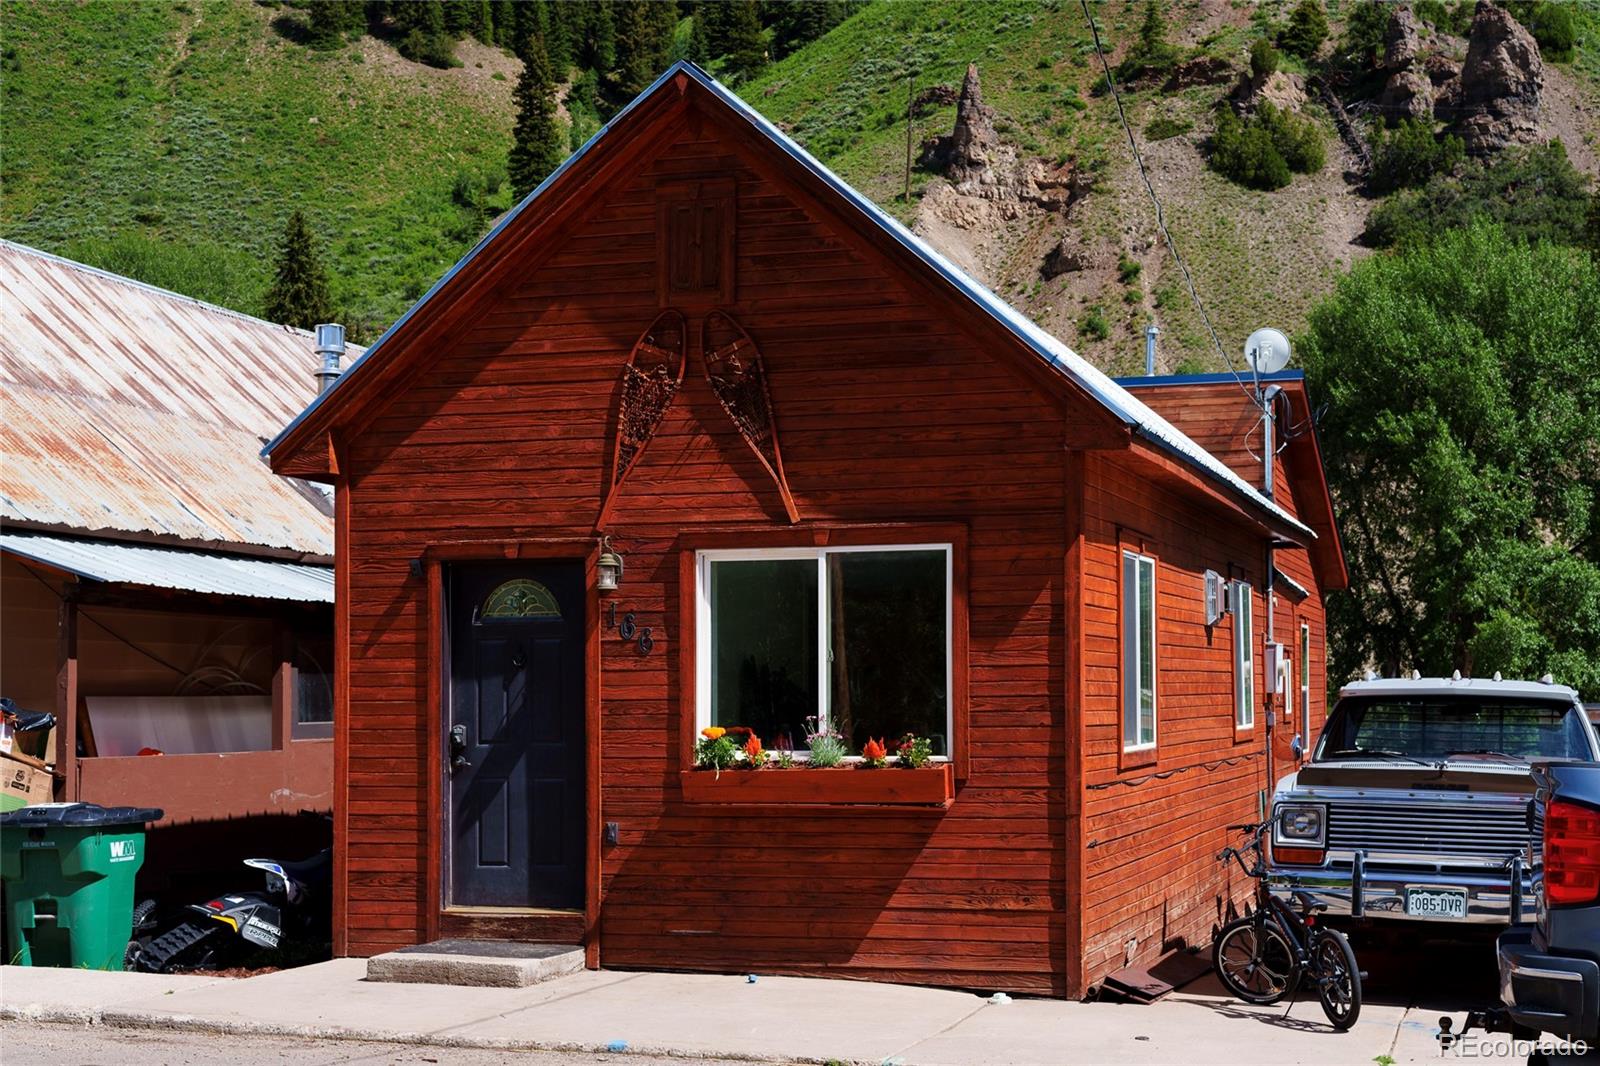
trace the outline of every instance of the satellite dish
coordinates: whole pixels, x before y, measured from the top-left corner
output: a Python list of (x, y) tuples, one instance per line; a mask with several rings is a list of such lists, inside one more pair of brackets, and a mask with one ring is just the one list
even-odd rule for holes
[(1247, 362), (1257, 374), (1271, 374), (1282, 370), (1290, 361), (1291, 345), (1286, 336), (1276, 329), (1266, 328), (1253, 332), (1245, 342), (1244, 355)]

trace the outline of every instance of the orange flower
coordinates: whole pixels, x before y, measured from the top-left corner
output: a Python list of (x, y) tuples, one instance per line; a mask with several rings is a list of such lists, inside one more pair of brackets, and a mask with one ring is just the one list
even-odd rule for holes
[(702, 730), (702, 735), (708, 739), (713, 740), (717, 740), (726, 734), (727, 730), (722, 727), (716, 726), (711, 726)]
[(752, 732), (744, 745), (744, 752), (752, 759), (758, 759), (763, 753), (763, 748), (759, 737)]
[(885, 746), (881, 739), (869, 739), (862, 749), (863, 758), (869, 762), (876, 763), (883, 761), (887, 755)]

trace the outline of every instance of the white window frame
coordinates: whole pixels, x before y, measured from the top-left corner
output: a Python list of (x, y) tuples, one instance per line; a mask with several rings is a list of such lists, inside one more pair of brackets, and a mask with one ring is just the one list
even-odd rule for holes
[[(1157, 682), (1159, 677), (1158, 648), (1159, 616), (1157, 562), (1153, 556), (1125, 548), (1122, 552), (1122, 568), (1119, 576), (1123, 608), (1122, 626), (1123, 658), (1121, 671), (1123, 688), (1122, 711), (1122, 749), (1125, 753), (1151, 750), (1157, 747), (1159, 708)], [(1149, 738), (1143, 739), (1145, 709), (1142, 704), (1143, 677), (1141, 673), (1144, 645), (1148, 641), (1152, 675), (1150, 679)], [(1151, 623), (1149, 634), (1143, 631), (1141, 623), (1141, 574), (1147, 566), (1150, 587)], [(1130, 562), (1134, 579), (1131, 589), (1127, 579)]]
[(1310, 655), (1311, 643), (1310, 626), (1308, 622), (1302, 621), (1299, 628), (1301, 663), (1300, 689), (1302, 720), (1301, 719), (1303, 741), (1308, 750), (1312, 741), (1311, 732), (1311, 659)]
[(1233, 622), (1235, 693), (1235, 728), (1240, 731), (1253, 729), (1255, 725), (1255, 696), (1253, 605), (1253, 587), (1245, 581), (1233, 581)]
[[(826, 565), (829, 554), (877, 552), (941, 551), (945, 558), (945, 738), (952, 751), (955, 744), (952, 695), (954, 662), (953, 545), (949, 543), (913, 543), (697, 550), (696, 555), (696, 593), (695, 662), (696, 674), (695, 720), (697, 733), (711, 724), (711, 564), (717, 562), (765, 561), (803, 559), (816, 559), (817, 571), (818, 720), (820, 729), (831, 723), (831, 638), (829, 592)], [(803, 745), (792, 753), (798, 762), (810, 757)], [(947, 761), (948, 756), (935, 756), (935, 761)]]

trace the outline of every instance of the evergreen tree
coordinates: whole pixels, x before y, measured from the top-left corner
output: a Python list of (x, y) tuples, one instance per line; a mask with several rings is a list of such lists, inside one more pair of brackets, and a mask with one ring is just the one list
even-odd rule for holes
[(663, 2), (649, 3), (647, 10), (648, 37), (652, 43), (652, 80), (663, 72), (672, 62), (679, 17), (678, 5), (672, 0), (663, 0)]
[(418, 31), (427, 36), (443, 36), (446, 31), (446, 21), (443, 0), (408, 0), (410, 1), (396, 4), (392, 8), (398, 27), (404, 31)]
[(608, 72), (614, 69), (616, 56), (615, 29), (611, 3), (585, 3), (581, 4), (558, 4), (557, 8), (571, 8), (579, 20), (574, 27), (574, 61), (576, 65), (600, 72)]
[(584, 5), (553, 0), (536, 0), (535, 3), (519, 3), (517, 8), (537, 8), (535, 15), (543, 29), (543, 39), (553, 75), (558, 81), (563, 80), (576, 60), (585, 18)]
[(702, 66), (708, 65), (712, 57), (707, 25), (706, 3), (698, 5), (692, 17), (691, 30), (686, 58), (693, 62)]
[(618, 95), (626, 101), (647, 88), (669, 63), (677, 22), (676, 4), (660, 0), (620, 0), (614, 6), (616, 38), (616, 82)]
[(729, 53), (729, 5), (721, 0), (701, 0), (695, 11), (696, 22), (703, 26), (703, 30), (707, 44), (707, 60), (712, 61)]
[(1321, 0), (1301, 0), (1291, 13), (1287, 25), (1279, 37), (1279, 46), (1285, 51), (1305, 59), (1312, 58), (1328, 35), (1329, 25)]
[(728, 71), (740, 80), (747, 80), (762, 69), (767, 61), (765, 36), (760, 21), (756, 0), (733, 0), (725, 6)]
[(616, 79), (617, 93), (624, 99), (631, 99), (651, 83), (655, 75), (653, 51), (649, 38), (650, 28), (646, 9), (652, 6), (651, 0), (619, 0), (614, 11), (616, 42)]
[(348, 8), (355, 7), (358, 12), (360, 8), (343, 0), (308, 0), (307, 9), (309, 27), (308, 44), (317, 50), (335, 50), (344, 44), (344, 34), (348, 26)]
[(333, 319), (333, 311), (326, 274), (315, 246), (308, 222), (301, 211), (295, 210), (288, 218), (280, 245), (274, 281), (265, 298), (264, 317), (272, 321), (305, 329)]
[(515, 35), (516, 23), (516, 6), (512, 0), (491, 0), (491, 14), (493, 30), (493, 43), (502, 48), (513, 49), (519, 38)]
[(514, 92), (518, 112), (513, 132), (514, 141), (508, 160), (509, 175), (515, 198), (521, 200), (561, 163), (565, 155), (562, 132), (558, 123), (555, 90), (543, 41), (533, 37), (523, 47), (524, 67)]
[(821, 37), (849, 15), (849, 5), (843, 0), (769, 0), (761, 6), (772, 31), (772, 57), (776, 60), (791, 54), (808, 43)]

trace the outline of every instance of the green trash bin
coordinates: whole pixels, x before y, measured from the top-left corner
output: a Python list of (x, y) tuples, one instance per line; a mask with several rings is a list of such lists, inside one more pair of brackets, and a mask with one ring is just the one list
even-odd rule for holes
[(135, 877), (144, 859), (144, 825), (164, 817), (160, 809), (71, 803), (34, 805), (0, 815), (0, 880), (4, 887), (7, 963), (19, 965), (67, 967), (120, 971), (131, 930)]

